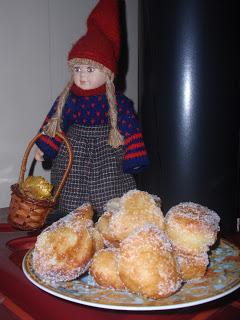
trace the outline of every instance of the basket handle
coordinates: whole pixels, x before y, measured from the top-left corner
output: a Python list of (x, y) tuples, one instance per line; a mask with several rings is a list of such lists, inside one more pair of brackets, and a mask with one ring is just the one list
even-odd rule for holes
[[(66, 136), (59, 132), (56, 132), (56, 135), (60, 137), (64, 142), (66, 145), (69, 157), (67, 166), (61, 181), (53, 197), (53, 202), (55, 202), (57, 198), (58, 198), (67, 178), (67, 177), (72, 166), (73, 158), (73, 154), (71, 146)], [(42, 135), (42, 133), (39, 133), (31, 140), (24, 154), (21, 166), (19, 179), (18, 182), (20, 186), (24, 180), (25, 173), (26, 169), (27, 160), (30, 152), (33, 146), (39, 137), (40, 138)]]

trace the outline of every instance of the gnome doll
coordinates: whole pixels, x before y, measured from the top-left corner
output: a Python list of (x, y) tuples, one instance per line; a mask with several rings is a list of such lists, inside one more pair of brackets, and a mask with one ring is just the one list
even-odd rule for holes
[(41, 128), (42, 134), (36, 143), (37, 147), (35, 158), (41, 160), (52, 159), (51, 182), (55, 187), (60, 183), (68, 161), (68, 153), (65, 145), (55, 133), (59, 131), (66, 135), (72, 147), (74, 158), (72, 167), (58, 201), (56, 209), (63, 215), (68, 213), (87, 201), (91, 203), (98, 218), (103, 212), (104, 206), (109, 199), (120, 197), (126, 192), (137, 187), (132, 174), (139, 172), (148, 165), (148, 159), (142, 135), (134, 110), (132, 102), (120, 92), (115, 91), (113, 80), (116, 74), (120, 48), (119, 9), (117, 0), (100, 0), (87, 19), (87, 32), (73, 46), (68, 55), (68, 64), (72, 74), (71, 79), (53, 105)]

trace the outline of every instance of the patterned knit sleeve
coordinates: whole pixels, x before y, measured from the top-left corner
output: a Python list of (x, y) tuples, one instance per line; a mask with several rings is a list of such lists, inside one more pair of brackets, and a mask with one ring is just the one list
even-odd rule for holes
[[(44, 154), (43, 159), (44, 157), (44, 160), (52, 159), (56, 158), (62, 142), (61, 138), (57, 136), (52, 138), (43, 133), (42, 135), (36, 142), (36, 144)], [(48, 122), (51, 118), (54, 113), (55, 113), (58, 102), (57, 98), (53, 105), (46, 117), (39, 131), (43, 132), (43, 128)], [(66, 115), (66, 111), (65, 113), (63, 109), (63, 120), (61, 126), (63, 133), (66, 133), (68, 128), (70, 124), (68, 120), (67, 122)]]
[(143, 140), (143, 136), (139, 126), (139, 123), (133, 107), (133, 103), (125, 96), (122, 95), (117, 98), (118, 102), (118, 127), (120, 132), (124, 137), (124, 144), (125, 152), (123, 162), (123, 170), (125, 173), (129, 173), (133, 174), (141, 171), (149, 165), (149, 161), (145, 145)]

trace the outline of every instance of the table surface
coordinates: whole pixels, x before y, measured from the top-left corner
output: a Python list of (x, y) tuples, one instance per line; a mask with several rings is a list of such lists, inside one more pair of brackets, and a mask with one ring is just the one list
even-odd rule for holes
[[(13, 228), (7, 222), (7, 208), (0, 209), (0, 320), (29, 320), (33, 319), (40, 320), (55, 320), (88, 319), (109, 320), (113, 319), (118, 320), (141, 320), (145, 319), (152, 320), (214, 320), (221, 319), (234, 320), (240, 319), (240, 289), (220, 299), (200, 305), (191, 307), (171, 310), (138, 312), (136, 311), (118, 311), (86, 306), (78, 304), (56, 297), (41, 290), (31, 283), (25, 276), (22, 270), (22, 260), (26, 253), (34, 244), (38, 233), (36, 232), (21, 231)], [(240, 235), (237, 233), (226, 238), (240, 247)], [(10, 247), (8, 244), (10, 240), (23, 238), (27, 240), (23, 242), (16, 242), (22, 244), (20, 247), (16, 246)]]

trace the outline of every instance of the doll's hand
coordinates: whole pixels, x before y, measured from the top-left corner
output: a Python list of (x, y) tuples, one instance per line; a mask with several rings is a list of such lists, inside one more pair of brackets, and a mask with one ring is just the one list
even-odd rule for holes
[(35, 159), (38, 161), (43, 161), (44, 160), (43, 157), (44, 153), (37, 147), (36, 148), (35, 155)]

